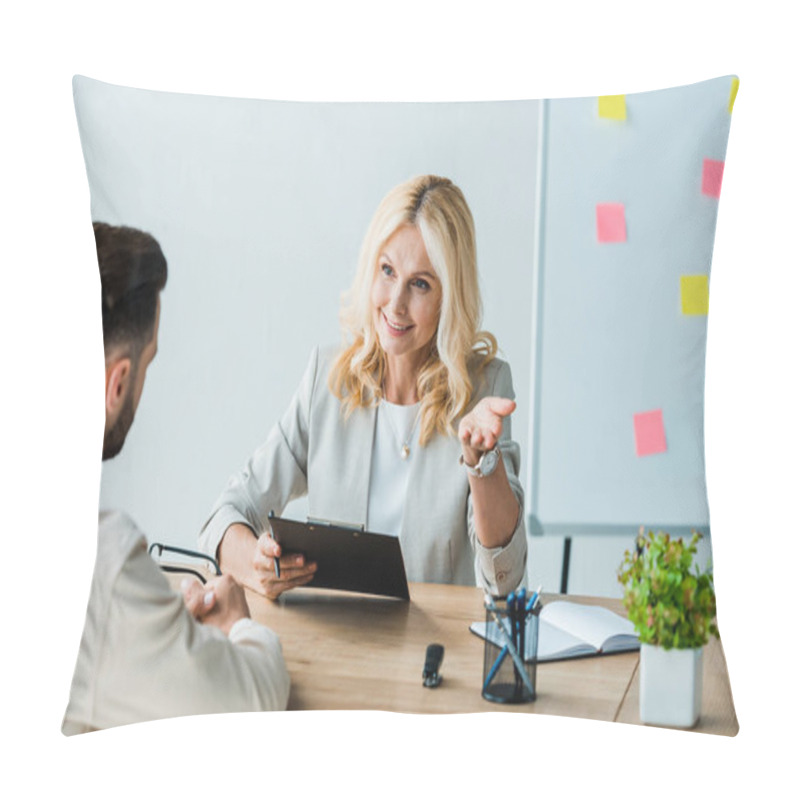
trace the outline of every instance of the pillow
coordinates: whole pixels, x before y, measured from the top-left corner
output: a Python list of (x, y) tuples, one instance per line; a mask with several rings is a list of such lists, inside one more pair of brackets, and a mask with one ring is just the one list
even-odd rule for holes
[[(100, 507), (125, 510), (149, 539), (193, 549), (214, 499), (283, 413), (299, 382), (312, 347), (339, 340), (339, 295), (352, 281), (362, 239), (376, 206), (389, 189), (414, 175), (432, 173), (449, 177), (464, 191), (475, 221), (485, 329), (493, 332), (512, 371), (517, 404), (513, 417), (514, 438), (520, 443), (526, 522), (529, 539), (528, 585), (558, 591), (561, 571), (537, 562), (537, 548), (549, 535), (576, 537), (570, 588), (585, 594), (620, 596), (615, 574), (623, 550), (641, 525), (683, 534), (694, 528), (709, 534), (703, 451), (703, 383), (711, 258), (729, 126), (738, 80), (732, 76), (650, 93), (556, 100), (470, 103), (296, 103), (172, 94), (124, 88), (76, 76), (73, 91), (90, 189), (92, 220), (148, 231), (159, 242), (170, 268), (162, 300), (158, 354), (122, 453), (103, 464)], [(583, 541), (602, 551), (606, 569), (579, 564)], [(286, 515), (304, 517), (309, 508), (301, 498), (290, 505)]]

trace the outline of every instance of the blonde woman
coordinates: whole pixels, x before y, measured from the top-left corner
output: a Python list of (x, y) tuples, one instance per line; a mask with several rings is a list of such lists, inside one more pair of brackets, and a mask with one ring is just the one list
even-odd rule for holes
[[(370, 531), (398, 535), (409, 581), (476, 584), (497, 595), (513, 590), (524, 576), (527, 552), (521, 485), (518, 478), (520, 450), (510, 435), (510, 415), (515, 407), (510, 368), (495, 356), (497, 346), (493, 335), (479, 330), (481, 310), (472, 215), (460, 189), (445, 177), (421, 176), (397, 186), (381, 201), (363, 242), (355, 281), (345, 299), (341, 317), (346, 344), (337, 350), (315, 350), (289, 409), (242, 471), (231, 478), (199, 537), (205, 550), (217, 556), (224, 572), (271, 598), (312, 580), (316, 567), (297, 554), (283, 553), (268, 534), (267, 512), (279, 514), (291, 499), (308, 494), (308, 516), (364, 525)], [(275, 559), (280, 558), (280, 577), (275, 577)]]

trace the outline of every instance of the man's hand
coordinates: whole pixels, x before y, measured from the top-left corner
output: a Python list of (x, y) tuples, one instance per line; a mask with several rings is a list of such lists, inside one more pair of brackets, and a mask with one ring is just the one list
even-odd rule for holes
[(196, 619), (201, 621), (204, 615), (210, 611), (213, 607), (215, 602), (215, 594), (213, 590), (204, 586), (200, 581), (195, 578), (185, 577), (181, 583), (181, 589), (185, 605), (190, 614)]
[(197, 580), (186, 578), (181, 585), (185, 605), (191, 614), (200, 622), (217, 627), (227, 635), (234, 623), (243, 618), (249, 618), (250, 616), (243, 589), (230, 576), (224, 575), (210, 579), (204, 586)]

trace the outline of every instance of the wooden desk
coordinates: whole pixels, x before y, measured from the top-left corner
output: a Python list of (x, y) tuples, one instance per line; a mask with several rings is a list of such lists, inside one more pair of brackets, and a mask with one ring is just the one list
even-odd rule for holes
[[(540, 664), (537, 668), (537, 701), (522, 705), (499, 705), (481, 698), (484, 641), (469, 631), (469, 623), (484, 618), (483, 593), (477, 588), (431, 584), (410, 584), (411, 602), (316, 590), (292, 590), (275, 603), (248, 591), (247, 596), (253, 618), (278, 632), (292, 681), (289, 709), (345, 710), (362, 709), (425, 713), (457, 713), (491, 711), (547, 714), (640, 724), (638, 710), (638, 652)], [(694, 730), (734, 736), (738, 729), (721, 642), (713, 639), (704, 652), (703, 703), (701, 718)], [(436, 690), (422, 687), (422, 672), (426, 646), (435, 641), (445, 646), (441, 685)], [(564, 599), (605, 606), (624, 615), (621, 600), (571, 596)], [(559, 596), (543, 595), (544, 603)]]

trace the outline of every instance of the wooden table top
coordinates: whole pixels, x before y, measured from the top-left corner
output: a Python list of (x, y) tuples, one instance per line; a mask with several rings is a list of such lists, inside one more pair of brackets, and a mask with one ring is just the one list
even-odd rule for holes
[[(469, 631), (470, 623), (484, 618), (483, 593), (478, 588), (432, 584), (410, 584), (411, 602), (323, 590), (295, 589), (274, 602), (248, 591), (247, 596), (253, 618), (278, 632), (292, 681), (289, 709), (344, 710), (363, 709), (423, 713), (464, 713), (486, 711), (546, 714), (639, 724), (638, 703), (638, 652), (537, 664), (537, 700), (523, 705), (495, 704), (481, 697), (484, 641)], [(722, 647), (718, 640), (711, 640), (704, 653), (703, 708), (695, 730), (734, 736), (738, 729)], [(435, 689), (423, 688), (422, 671), (427, 644), (436, 642), (445, 646), (441, 685)], [(558, 599), (603, 606), (624, 615), (622, 602), (614, 599), (544, 594), (543, 603)]]

